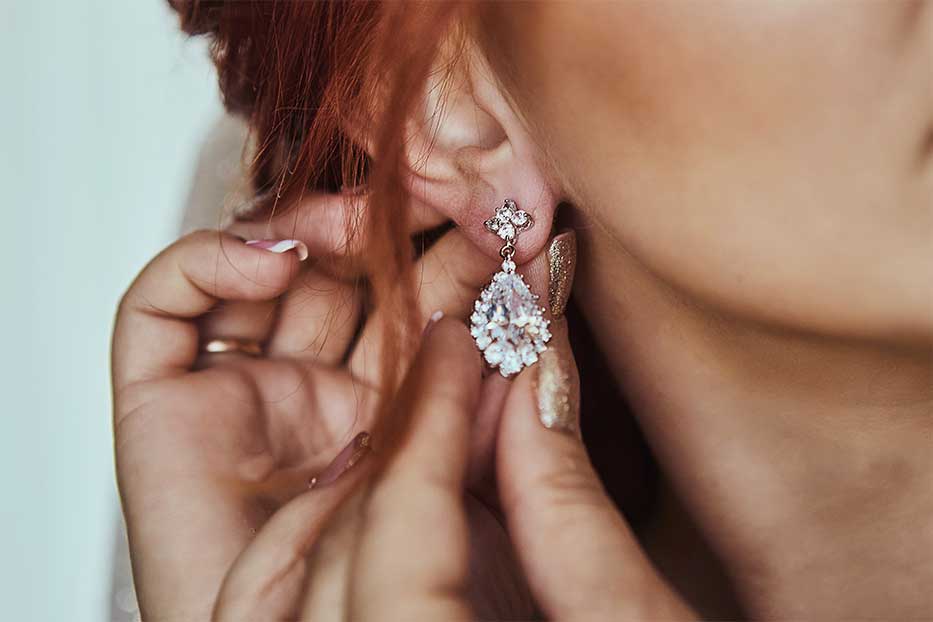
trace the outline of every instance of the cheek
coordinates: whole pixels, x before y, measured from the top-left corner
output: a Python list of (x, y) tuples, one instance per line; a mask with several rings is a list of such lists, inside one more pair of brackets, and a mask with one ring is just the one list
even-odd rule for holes
[(776, 322), (839, 330), (907, 330), (929, 321), (930, 303), (923, 293), (931, 276), (929, 174), (917, 174), (917, 146), (929, 130), (929, 41), (923, 21), (907, 19), (914, 3), (865, 1), (757, 2), (722, 0), (708, 3), (656, 2), (612, 3), (585, 10), (571, 3), (553, 3), (534, 11), (514, 11), (510, 30), (517, 34), (510, 48), (521, 106), (548, 149), (568, 195), (602, 222), (636, 257), (674, 285), (720, 307)]

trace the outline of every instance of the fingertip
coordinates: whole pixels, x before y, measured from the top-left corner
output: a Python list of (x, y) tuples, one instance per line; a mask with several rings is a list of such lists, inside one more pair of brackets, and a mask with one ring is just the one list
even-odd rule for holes
[(256, 239), (243, 242), (245, 246), (259, 249), (276, 254), (283, 254), (294, 251), (300, 262), (306, 260), (310, 254), (307, 245), (302, 241), (295, 239), (285, 239), (281, 240), (269, 239)]
[(429, 351), (431, 357), (436, 356), (442, 360), (453, 361), (467, 365), (470, 372), (478, 378), (481, 376), (482, 367), (479, 353), (465, 324), (453, 318), (446, 316), (441, 311), (436, 311), (431, 317), (426, 330), (424, 348)]
[(226, 270), (214, 270), (215, 278), (227, 280), (230, 287), (234, 289), (236, 297), (245, 300), (267, 300), (284, 293), (300, 269), (300, 263), (309, 256), (307, 246), (299, 240), (242, 240), (230, 234), (224, 234), (220, 244), (220, 256), (215, 268), (227, 267)]
[(425, 340), (430, 334), (431, 330), (438, 321), (444, 316), (444, 312), (440, 310), (437, 310), (432, 313), (427, 322), (423, 330), (422, 335), (422, 340)]
[(552, 337), (546, 350), (540, 354), (536, 363), (522, 371), (513, 383), (506, 407), (526, 413), (521, 424), (530, 428), (525, 434), (531, 434), (542, 431), (566, 433), (580, 441), (579, 420), (579, 377), (569, 341), (565, 319), (559, 318), (551, 321)]

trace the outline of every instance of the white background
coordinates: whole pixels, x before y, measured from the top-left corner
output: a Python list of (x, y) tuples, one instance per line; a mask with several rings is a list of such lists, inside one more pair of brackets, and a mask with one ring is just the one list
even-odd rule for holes
[(17, 622), (41, 621), (100, 622), (107, 619), (116, 500), (109, 421), (108, 341), (115, 304), (127, 284), (146, 261), (174, 236), (200, 141), (222, 110), (204, 42), (182, 36), (165, 0), (0, 0), (0, 200), (2, 304), (0, 308), (0, 485), (0, 618)]

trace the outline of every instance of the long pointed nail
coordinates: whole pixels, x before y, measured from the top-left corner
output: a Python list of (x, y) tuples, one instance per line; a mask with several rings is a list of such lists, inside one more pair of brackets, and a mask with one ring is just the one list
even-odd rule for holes
[(275, 253), (280, 254), (287, 252), (294, 249), (300, 261), (304, 261), (309, 255), (308, 247), (302, 241), (291, 239), (284, 240), (251, 240), (244, 242), (248, 246), (259, 248)]
[(571, 367), (572, 363), (567, 357), (573, 354), (565, 352), (564, 343), (558, 343), (540, 354), (532, 385), (538, 408), (539, 420), (545, 428), (577, 435), (579, 430), (579, 397), (578, 378)]
[(548, 248), (547, 255), (549, 266), (549, 278), (548, 299), (550, 312), (553, 318), (560, 318), (564, 313), (569, 298), (574, 277), (577, 251), (575, 234), (571, 229), (555, 236)]
[(309, 480), (308, 487), (313, 488), (326, 486), (335, 482), (346, 472), (361, 461), (371, 450), (369, 433), (361, 432), (353, 438), (350, 442), (321, 473)]

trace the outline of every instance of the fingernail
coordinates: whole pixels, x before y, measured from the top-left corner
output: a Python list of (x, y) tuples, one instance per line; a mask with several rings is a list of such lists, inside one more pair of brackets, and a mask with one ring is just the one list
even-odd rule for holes
[(443, 311), (437, 309), (430, 317), (427, 323), (424, 328), (422, 335), (422, 341), (426, 338), (435, 324), (444, 317)]
[(361, 432), (353, 438), (350, 442), (321, 473), (309, 480), (308, 487), (313, 488), (326, 486), (332, 484), (342, 475), (363, 459), (370, 451), (370, 435), (366, 432)]
[(284, 240), (251, 240), (244, 242), (248, 246), (259, 248), (275, 253), (281, 254), (291, 250), (295, 250), (300, 261), (304, 261), (310, 255), (307, 247), (302, 241), (291, 239)]
[(576, 237), (574, 231), (570, 230), (557, 235), (552, 241), (547, 252), (549, 267), (549, 280), (548, 299), (550, 311), (553, 318), (559, 318), (563, 316), (569, 298), (574, 276), (576, 260)]
[(560, 347), (551, 347), (540, 354), (532, 384), (537, 403), (540, 422), (546, 428), (575, 435), (578, 433), (579, 397), (578, 380), (576, 375), (570, 367), (571, 363)]

